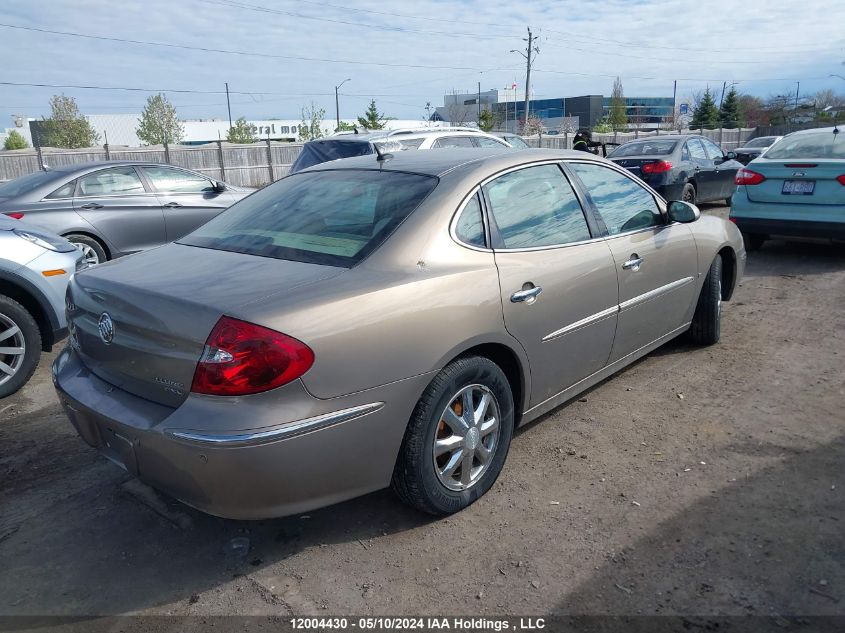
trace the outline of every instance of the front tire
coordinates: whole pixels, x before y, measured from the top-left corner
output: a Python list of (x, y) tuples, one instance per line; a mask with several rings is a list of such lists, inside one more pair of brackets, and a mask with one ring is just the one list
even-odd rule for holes
[(722, 294), (721, 282), (722, 278), (722, 256), (717, 255), (711, 266), (702, 288), (689, 332), (689, 336), (692, 342), (701, 345), (711, 345), (717, 343), (720, 338), (720, 329)]
[(8, 396), (19, 390), (31, 377), (39, 364), (41, 349), (41, 335), (37, 324), (33, 317), (21, 304), (6, 296), (0, 294), (0, 398)]
[(513, 395), (507, 379), (500, 367), (487, 358), (471, 356), (457, 359), (442, 370), (426, 389), (416, 406), (410, 420), (393, 474), (392, 488), (403, 502), (424, 512), (439, 516), (455, 513), (470, 505), (487, 492), (500, 474), (506, 458), (513, 431), (514, 419)]

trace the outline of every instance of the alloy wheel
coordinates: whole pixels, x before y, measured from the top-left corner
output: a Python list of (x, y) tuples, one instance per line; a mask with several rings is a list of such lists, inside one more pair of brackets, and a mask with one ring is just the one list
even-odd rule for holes
[(73, 245), (82, 252), (85, 260), (88, 266), (96, 265), (100, 263), (100, 259), (96, 251), (89, 245), (81, 243), (72, 242)]
[(500, 430), (500, 409), (495, 397), (488, 387), (478, 384), (474, 384), (463, 388), (451, 398), (439, 419), (432, 448), (435, 471), (441, 484), (452, 491), (461, 491), (470, 488), (478, 482), (487, 470), (498, 447)]
[(10, 318), (4, 314), (0, 314), (0, 385), (9, 381), (17, 374), (24, 362), (26, 349), (26, 345), (23, 334), (19, 326)]

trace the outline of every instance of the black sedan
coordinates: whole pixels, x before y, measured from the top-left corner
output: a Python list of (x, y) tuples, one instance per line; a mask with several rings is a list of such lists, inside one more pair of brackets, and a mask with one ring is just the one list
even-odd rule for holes
[(728, 205), (735, 189), (734, 176), (742, 166), (736, 159), (735, 152), (725, 152), (715, 143), (704, 137), (696, 135), (661, 135), (632, 141), (619, 146), (608, 155), (609, 159), (635, 174), (647, 183), (667, 200), (681, 200), (692, 203), (726, 201)]
[(759, 156), (767, 149), (783, 137), (781, 136), (766, 136), (762, 137), (758, 137), (749, 141), (734, 151), (737, 155), (737, 160), (744, 165), (746, 165)]

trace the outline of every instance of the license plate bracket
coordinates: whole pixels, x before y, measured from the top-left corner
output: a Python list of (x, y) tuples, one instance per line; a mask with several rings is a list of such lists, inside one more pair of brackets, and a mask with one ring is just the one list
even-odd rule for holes
[(783, 184), (782, 191), (782, 195), (813, 195), (815, 185), (815, 181), (811, 180), (785, 180)]

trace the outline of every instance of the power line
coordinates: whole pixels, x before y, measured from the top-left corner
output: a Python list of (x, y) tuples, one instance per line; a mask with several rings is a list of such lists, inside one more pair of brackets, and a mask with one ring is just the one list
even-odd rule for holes
[(477, 71), (480, 69), (464, 66), (444, 66), (424, 64), (404, 64), (384, 62), (372, 62), (356, 60), (343, 60), (324, 58), (272, 54), (250, 51), (244, 51), (185, 45), (88, 34), (73, 32), (22, 26), (5, 23), (0, 23), (0, 27), (56, 35), (103, 41), (162, 47), (167, 48), (255, 57), (301, 61), (312, 61), (316, 62), (371, 66), (424, 69), (449, 70), (468, 70)]

